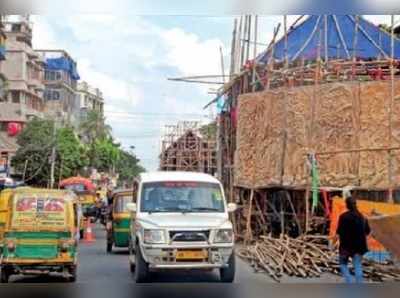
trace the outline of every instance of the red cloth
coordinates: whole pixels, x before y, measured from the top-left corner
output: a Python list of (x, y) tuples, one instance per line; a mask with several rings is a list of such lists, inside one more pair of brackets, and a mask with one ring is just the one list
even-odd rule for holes
[(14, 136), (18, 135), (21, 131), (22, 130), (22, 126), (21, 123), (13, 122), (9, 122), (7, 128), (7, 132), (9, 136)]
[(231, 120), (233, 127), (236, 127), (237, 123), (237, 108), (232, 108), (230, 112)]

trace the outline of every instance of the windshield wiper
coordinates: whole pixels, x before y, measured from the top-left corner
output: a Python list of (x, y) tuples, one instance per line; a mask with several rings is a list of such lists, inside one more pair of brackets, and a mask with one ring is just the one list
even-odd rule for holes
[(196, 207), (189, 210), (192, 211), (214, 211), (218, 212), (221, 211), (221, 210), (217, 208), (207, 207)]
[(189, 209), (185, 209), (173, 207), (165, 207), (163, 208), (157, 209), (146, 211), (149, 213), (153, 213), (170, 212), (180, 212), (185, 213), (191, 210)]

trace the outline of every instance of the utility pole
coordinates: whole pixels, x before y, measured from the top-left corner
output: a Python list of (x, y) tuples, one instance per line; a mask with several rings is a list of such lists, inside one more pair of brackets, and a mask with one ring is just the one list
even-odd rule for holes
[(50, 185), (49, 185), (51, 189), (54, 188), (55, 176), (54, 178), (55, 172), (54, 174), (55, 170), (56, 150), (56, 123), (54, 120), (53, 131), (53, 143), (51, 155), (50, 160), (51, 165), (50, 170)]

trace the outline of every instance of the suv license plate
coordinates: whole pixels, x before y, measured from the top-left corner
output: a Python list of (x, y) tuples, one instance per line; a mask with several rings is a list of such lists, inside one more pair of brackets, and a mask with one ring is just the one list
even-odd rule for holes
[(176, 258), (177, 260), (196, 259), (203, 259), (207, 258), (207, 252), (205, 251), (177, 251)]

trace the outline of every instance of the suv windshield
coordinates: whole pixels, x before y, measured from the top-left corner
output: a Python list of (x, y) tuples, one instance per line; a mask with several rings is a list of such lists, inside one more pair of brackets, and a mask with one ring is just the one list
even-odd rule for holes
[(224, 202), (219, 184), (199, 182), (182, 182), (177, 181), (173, 182), (160, 182), (144, 183), (141, 196), (141, 212), (224, 212)]

